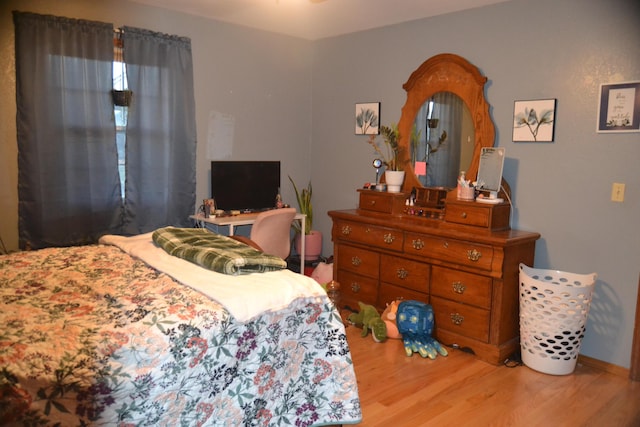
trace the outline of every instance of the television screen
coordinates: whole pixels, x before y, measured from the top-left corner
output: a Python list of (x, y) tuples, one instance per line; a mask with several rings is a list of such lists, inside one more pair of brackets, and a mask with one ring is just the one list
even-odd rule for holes
[(215, 202), (215, 208), (227, 211), (233, 210), (248, 211), (259, 211), (274, 208), (276, 200), (280, 187), (280, 161), (211, 161), (211, 187), (212, 197)]

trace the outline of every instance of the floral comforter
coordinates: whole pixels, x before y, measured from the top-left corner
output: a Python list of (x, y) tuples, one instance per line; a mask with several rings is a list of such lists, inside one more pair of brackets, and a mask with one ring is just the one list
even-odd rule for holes
[(303, 426), (360, 422), (361, 416), (356, 381), (343, 326), (327, 297), (298, 298), (285, 309), (265, 313), (245, 323), (236, 322), (224, 307), (195, 290), (182, 285), (111, 245), (96, 245), (83, 247), (57, 248), (0, 256), (0, 425), (123, 426)]

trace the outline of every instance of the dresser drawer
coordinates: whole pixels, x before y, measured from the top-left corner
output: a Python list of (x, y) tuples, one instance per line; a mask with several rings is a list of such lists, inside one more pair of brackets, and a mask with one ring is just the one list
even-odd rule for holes
[(385, 213), (391, 213), (393, 206), (393, 199), (389, 197), (388, 198), (386, 194), (378, 192), (371, 191), (367, 192), (361, 192), (359, 199), (359, 208), (361, 209)]
[(336, 221), (334, 224), (334, 238), (347, 241), (370, 245), (381, 248), (397, 251), (402, 251), (403, 243), (403, 232), (400, 230), (354, 222), (346, 221)]
[(430, 272), (430, 265), (428, 264), (388, 255), (382, 255), (381, 259), (380, 278), (381, 282), (386, 282), (390, 283), (420, 292), (427, 292)]
[(493, 248), (488, 245), (479, 244), (463, 241), (436, 237), (432, 237), (415, 233), (407, 233), (404, 248), (405, 253), (415, 255), (432, 258), (447, 262), (469, 266), (480, 269), (490, 271), (492, 267), (493, 255)]
[(380, 255), (378, 253), (359, 248), (346, 245), (341, 245), (338, 247), (339, 255), (337, 262), (337, 268), (350, 271), (355, 273), (374, 278), (378, 277)]
[(373, 190), (359, 190), (359, 209), (381, 213), (398, 214), (404, 210), (406, 197), (403, 193), (397, 193), (381, 192)]
[(377, 307), (384, 308), (391, 302), (398, 299), (405, 300), (415, 300), (429, 303), (429, 295), (425, 289), (421, 292), (411, 289), (409, 289), (387, 283), (381, 283), (379, 289)]
[(431, 302), (435, 316), (436, 328), (446, 330), (457, 334), (484, 342), (489, 342), (490, 311), (455, 302), (432, 295)]
[(491, 308), (492, 284), (492, 279), (489, 277), (472, 274), (441, 267), (435, 266), (432, 268), (431, 289), (431, 294), (437, 296), (449, 299), (487, 309)]
[(505, 229), (509, 228), (510, 205), (504, 203), (496, 205), (482, 204), (475, 202), (460, 202), (448, 201), (445, 212), (445, 221), (447, 222), (485, 228), (493, 230)]
[(357, 302), (362, 302), (366, 304), (376, 305), (378, 292), (378, 288), (377, 279), (354, 274), (350, 272), (342, 270), (338, 270), (337, 275), (337, 279), (341, 286), (340, 290), (342, 305), (347, 305), (353, 309), (359, 310)]

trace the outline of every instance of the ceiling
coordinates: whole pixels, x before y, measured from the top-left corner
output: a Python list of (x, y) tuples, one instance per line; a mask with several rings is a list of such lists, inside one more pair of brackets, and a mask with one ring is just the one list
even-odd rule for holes
[(509, 0), (130, 0), (135, 2), (164, 8), (244, 26), (297, 37), (310, 40), (314, 40), (356, 32), (414, 20), (488, 5), (503, 2)]

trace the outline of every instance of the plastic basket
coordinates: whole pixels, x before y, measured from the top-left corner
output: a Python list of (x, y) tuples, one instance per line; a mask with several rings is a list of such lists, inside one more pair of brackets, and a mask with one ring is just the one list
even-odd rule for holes
[(537, 269), (520, 264), (520, 333), (522, 362), (527, 366), (541, 372), (556, 375), (565, 375), (574, 372), (584, 332), (597, 274), (577, 274), (560, 271)]

